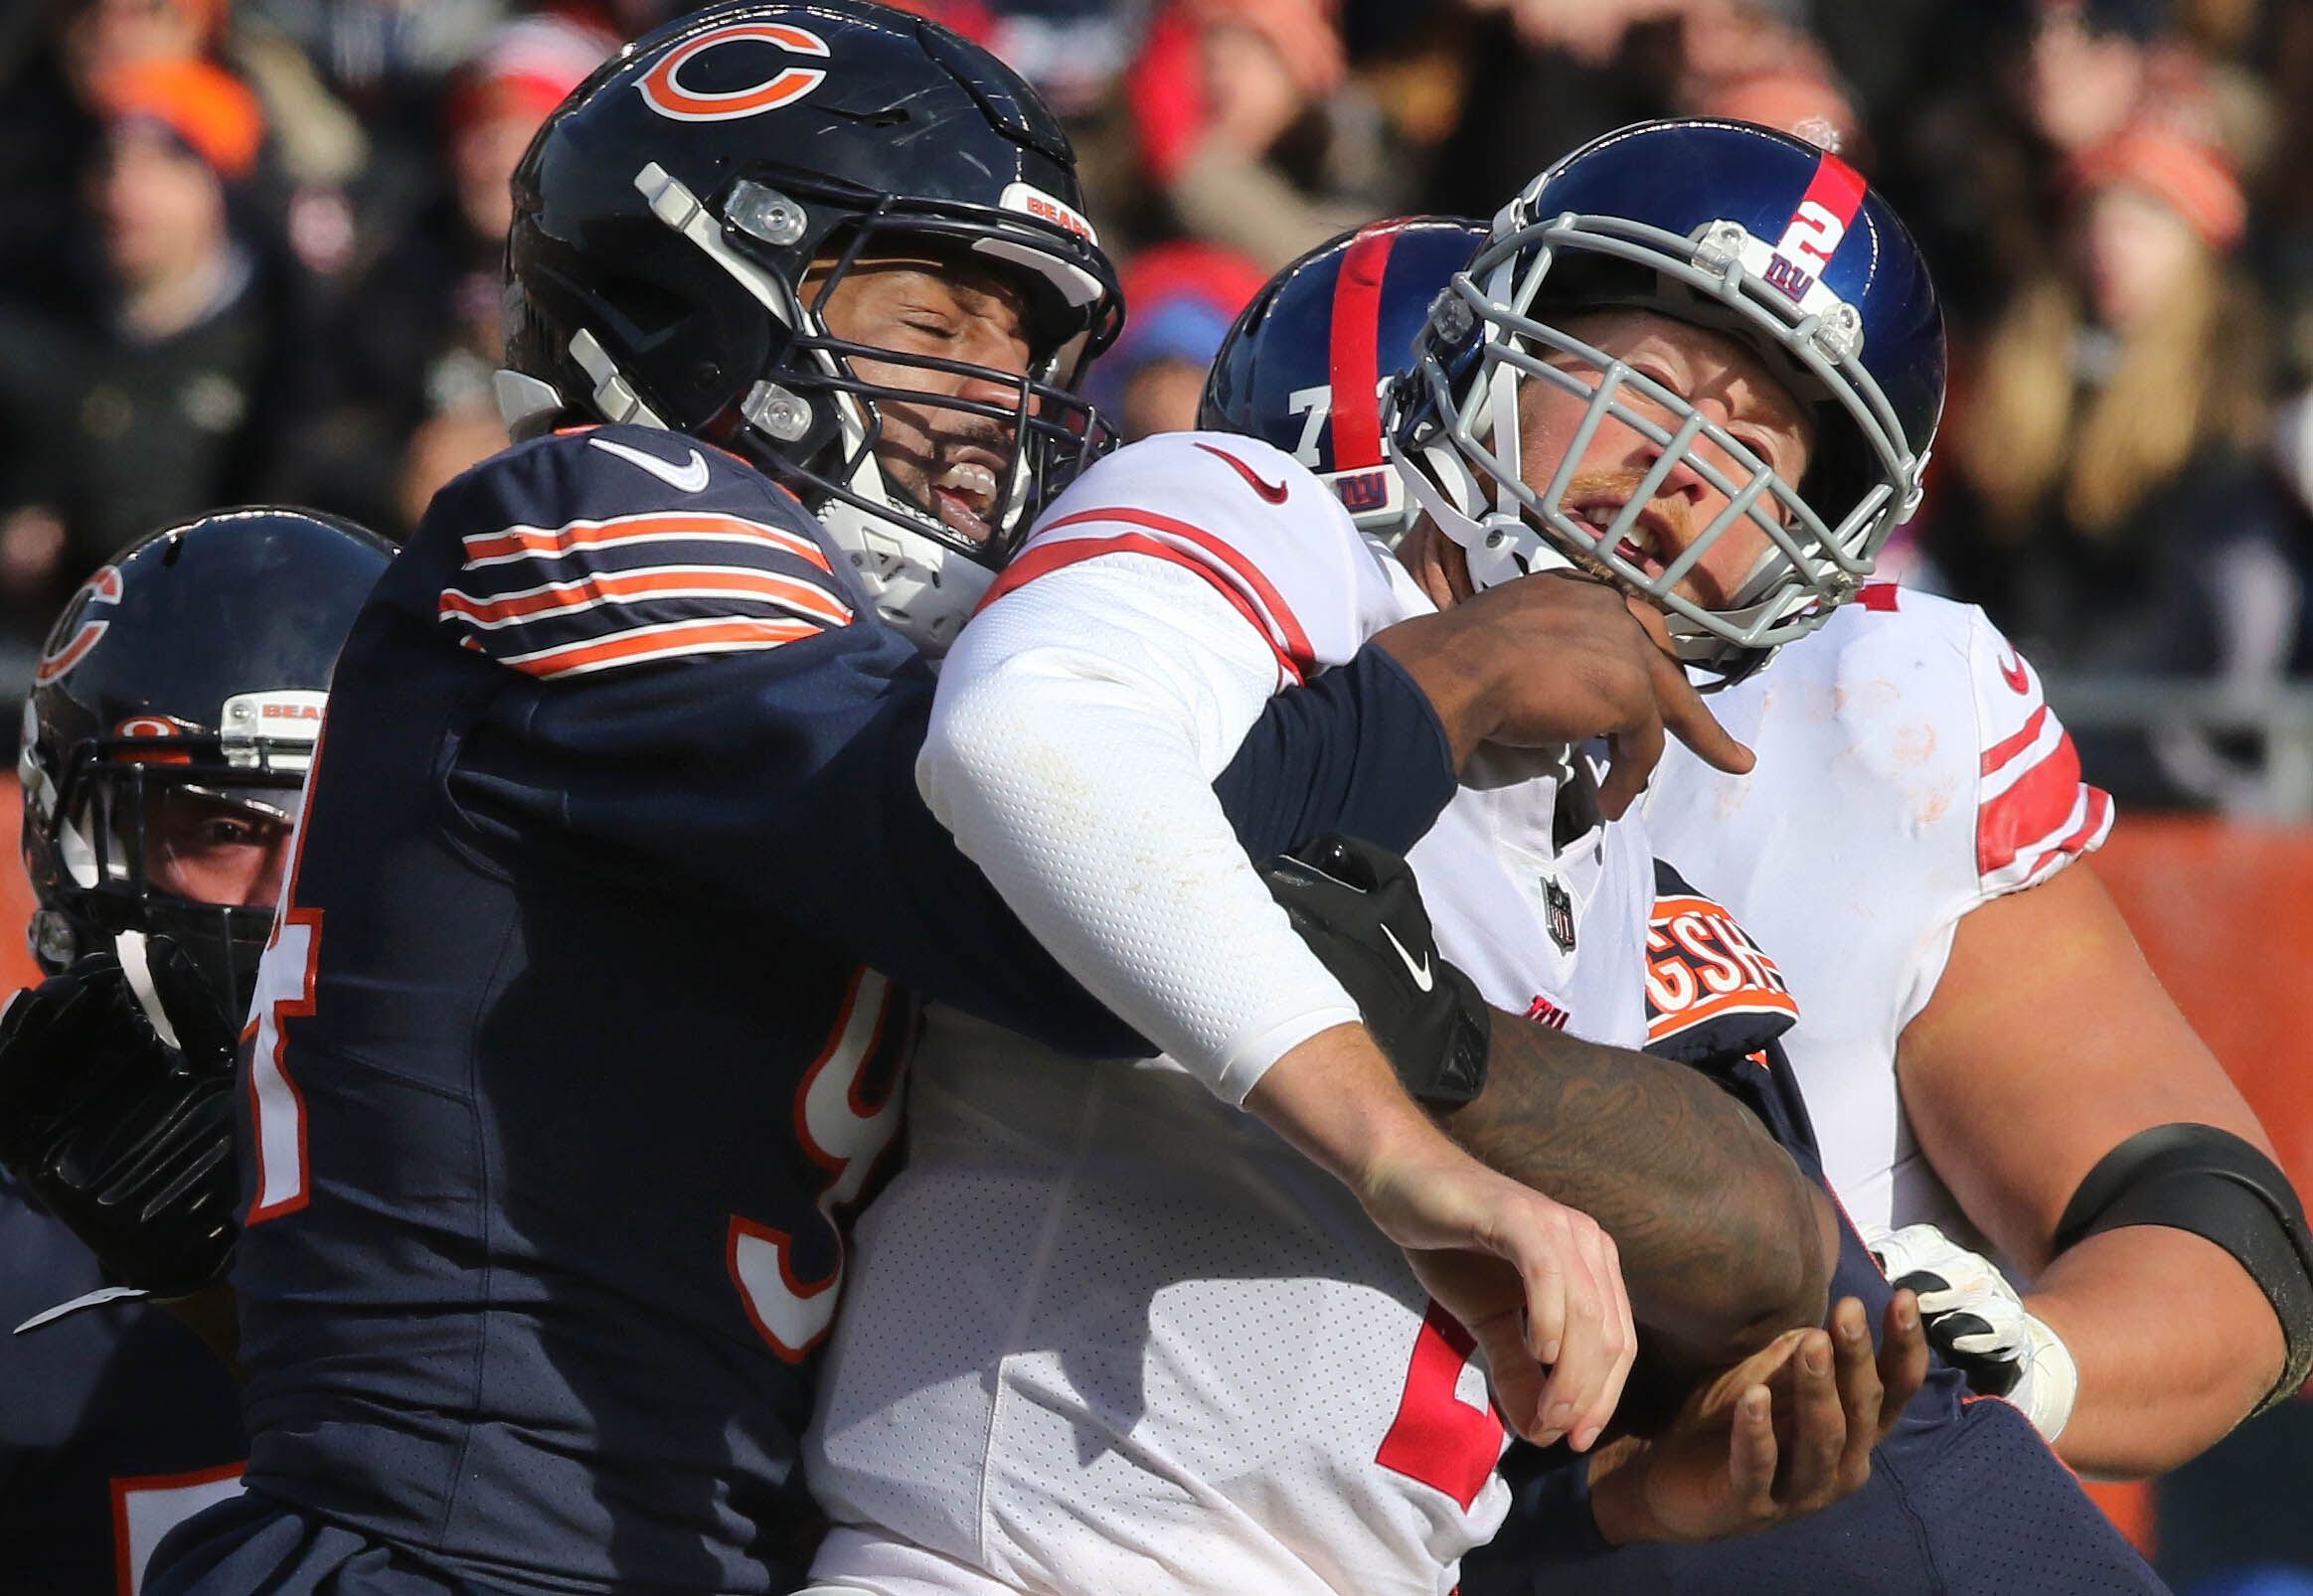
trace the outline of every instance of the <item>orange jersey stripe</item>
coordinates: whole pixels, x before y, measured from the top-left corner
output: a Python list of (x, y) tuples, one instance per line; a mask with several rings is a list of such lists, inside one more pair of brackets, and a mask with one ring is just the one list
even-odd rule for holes
[(1769, 1011), (1797, 1018), (1800, 1012), (1794, 999), (1764, 988), (1746, 987), (1706, 1000), (1681, 1010), (1660, 1015), (1649, 1024), (1649, 1040), (1655, 1040), (1728, 1012), (1750, 1012)]
[(637, 628), (605, 639), (502, 658), (502, 662), (532, 675), (545, 678), (691, 654), (769, 648), (820, 634), (822, 627), (803, 621), (749, 619), (671, 623)]
[(807, 537), (731, 515), (703, 512), (659, 512), (595, 521), (578, 520), (554, 529), (518, 525), (495, 533), (471, 535), (463, 539), (468, 567), (527, 557), (556, 558), (585, 548), (599, 548), (650, 541), (699, 540), (767, 544), (831, 572), (830, 562), (817, 544)]
[(591, 574), (567, 582), (554, 583), (493, 599), (482, 599), (454, 590), (443, 592), (436, 609), (440, 615), (458, 615), (484, 625), (517, 623), (536, 616), (572, 612), (601, 604), (650, 597), (706, 597), (731, 596), (770, 600), (830, 625), (848, 625), (854, 617), (850, 608), (821, 587), (800, 578), (750, 569), (716, 566), (685, 566)]

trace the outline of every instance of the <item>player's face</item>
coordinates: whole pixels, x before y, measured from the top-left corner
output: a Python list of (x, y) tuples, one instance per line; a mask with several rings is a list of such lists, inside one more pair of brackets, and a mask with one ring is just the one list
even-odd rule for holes
[(980, 267), (927, 255), (870, 258), (852, 265), (818, 304), (821, 318), (833, 336), (903, 355), (929, 356), (986, 369), (983, 376), (857, 357), (850, 364), (863, 382), (923, 395), (924, 403), (880, 397), (875, 404), (883, 426), (875, 452), (888, 482), (933, 512), (943, 524), (976, 544), (988, 540), (1014, 450), (1014, 428), (1008, 423), (938, 402), (957, 398), (1015, 410), (1021, 395), (1016, 379), (1026, 377), (1032, 356), (1025, 298), (1007, 279)]
[[(1748, 348), (1731, 336), (1640, 309), (1620, 309), (1568, 315), (1557, 323), (1567, 332), (1685, 399), (1794, 485), (1805, 472), (1814, 437), (1811, 420)], [(1665, 569), (1725, 508), (1729, 498), (1684, 459), (1668, 472), (1619, 553), (1652, 575)], [(1657, 444), (1611, 415), (1599, 424), (1569, 482), (1564, 501), (1568, 513), (1600, 529), (1609, 524), (1662, 453)], [(1584, 418), (1587, 399), (1533, 379), (1520, 384), (1523, 475), (1538, 492), (1546, 492)], [(1676, 589), (1705, 608), (1726, 609), (1770, 544), (1763, 530), (1739, 519), (1712, 542)], [(1734, 482), (1746, 481), (1752, 473), (1703, 437), (1690, 450)], [(1680, 420), (1627, 387), (1617, 396), (1622, 404), (1673, 432)], [(1597, 373), (1571, 356), (1553, 359), (1588, 384)]]
[(151, 886), (180, 897), (213, 904), (270, 909), (278, 899), (291, 827), (287, 821), (246, 804), (182, 789), (162, 788), (148, 792), (145, 807), (145, 872)]

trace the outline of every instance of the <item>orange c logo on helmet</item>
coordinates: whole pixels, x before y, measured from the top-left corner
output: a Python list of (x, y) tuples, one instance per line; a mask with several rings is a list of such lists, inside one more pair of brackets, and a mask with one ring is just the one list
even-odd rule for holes
[(827, 58), (830, 49), (819, 36), (801, 27), (778, 22), (749, 22), (713, 29), (668, 52), (636, 84), (653, 111), (675, 120), (714, 121), (749, 117), (799, 100), (826, 79), (825, 70), (786, 64), (764, 80), (737, 89), (710, 92), (685, 88), (678, 80), (683, 68), (716, 47), (742, 42), (767, 44), (791, 54)]
[(87, 617), (98, 605), (115, 605), (123, 594), (118, 569), (108, 563), (89, 576), (65, 614), (79, 618), (80, 624), (69, 638), (53, 635), (37, 666), (34, 678), (36, 685), (45, 686), (75, 668), (108, 629), (109, 620), (92, 620)]

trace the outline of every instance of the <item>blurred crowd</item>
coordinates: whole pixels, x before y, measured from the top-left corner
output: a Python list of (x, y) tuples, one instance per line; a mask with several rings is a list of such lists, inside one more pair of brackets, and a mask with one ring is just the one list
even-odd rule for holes
[[(2178, 675), (2254, 687), (2313, 672), (2313, 0), (924, 0), (912, 6), (993, 47), (1042, 88), (1078, 138), (1096, 222), (1124, 267), (1131, 323), (1095, 383), (1128, 435), (1189, 424), (1206, 361), (1265, 273), (1346, 226), (1385, 213), (1489, 214), (1555, 157), (1608, 128), (1656, 114), (1720, 114), (1766, 122), (1838, 150), (1886, 190), (1922, 238), (1952, 318), (1953, 390), (1923, 511), (1888, 556), (1900, 576), (1982, 603), (2046, 670)], [(232, 500), (293, 500), (405, 534), (435, 487), (502, 441), (492, 402), (507, 176), (542, 115), (618, 42), (684, 9), (666, 0), (19, 0), (0, 23), (0, 630), (23, 645), (82, 576), (120, 544), (167, 518)], [(2089, 749), (2098, 774), (2137, 801), (2227, 804), (2248, 768), (2221, 738), (2187, 735)]]

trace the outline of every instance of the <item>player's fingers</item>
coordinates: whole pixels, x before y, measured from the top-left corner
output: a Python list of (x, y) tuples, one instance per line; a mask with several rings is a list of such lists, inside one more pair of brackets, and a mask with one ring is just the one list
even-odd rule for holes
[(1515, 1316), (1504, 1316), (1469, 1327), (1484, 1363), (1497, 1410), (1520, 1438), (1541, 1447), (1558, 1441), (1560, 1432), (1550, 1428), (1543, 1419), (1547, 1370), (1535, 1360)]
[(1666, 747), (1663, 723), (1650, 706), (1644, 706), (1632, 722), (1609, 734), (1610, 763), (1606, 778), (1599, 784), (1598, 801), (1601, 811), (1610, 819), (1618, 819), (1640, 798)]
[(1523, 1336), (1530, 1358), (1543, 1364), (1555, 1364), (1561, 1357), (1566, 1327), (1569, 1288), (1561, 1232), (1554, 1213), (1546, 1209), (1535, 1223), (1524, 1225), (1506, 1255), (1519, 1274), (1523, 1285), (1526, 1312)]
[(1704, 761), (1715, 768), (1734, 774), (1747, 774), (1755, 765), (1755, 756), (1718, 721), (1680, 664), (1669, 655), (1656, 654), (1653, 669), (1655, 697), (1664, 725)]
[(1766, 1519), (1775, 1516), (1774, 1484), (1779, 1457), (1773, 1422), (1773, 1402), (1768, 1386), (1756, 1382), (1738, 1393), (1730, 1432), (1728, 1470), (1731, 1499), (1752, 1519)]
[(1831, 1317), (1840, 1398), (1845, 1417), (1845, 1442), (1838, 1472), (1838, 1488), (1842, 1495), (1860, 1489), (1869, 1478), (1872, 1451), (1880, 1439), (1884, 1392), (1867, 1316), (1861, 1301), (1850, 1296), (1837, 1302)]
[(1602, 1228), (1593, 1227), (1585, 1241), (1585, 1250), (1604, 1314), (1600, 1332), (1601, 1351), (1607, 1360), (1599, 1387), (1586, 1412), (1577, 1415), (1570, 1434), (1570, 1445), (1579, 1452), (1593, 1445), (1615, 1411), (1635, 1358), (1638, 1338), (1615, 1243)]
[(1878, 1436), (1885, 1440), (1924, 1381), (1928, 1368), (1928, 1346), (1916, 1297), (1910, 1291), (1899, 1289), (1889, 1306), (1878, 1360), (1878, 1370), (1883, 1392)]
[(1611, 1414), (1613, 1397), (1619, 1390), (1612, 1373), (1618, 1361), (1617, 1332), (1609, 1328), (1618, 1324), (1609, 1296), (1609, 1288), (1600, 1281), (1578, 1238), (1569, 1236), (1564, 1336), (1544, 1392), (1544, 1424), (1564, 1432), (1577, 1451), (1587, 1445)]
[(1834, 1365), (1832, 1339), (1820, 1330), (1809, 1330), (1802, 1338), (1791, 1367), (1791, 1438), (1784, 1464), (1787, 1474), (1781, 1500), (1792, 1509), (1809, 1510), (1825, 1505), (1834, 1494), (1845, 1443), (1845, 1420)]

